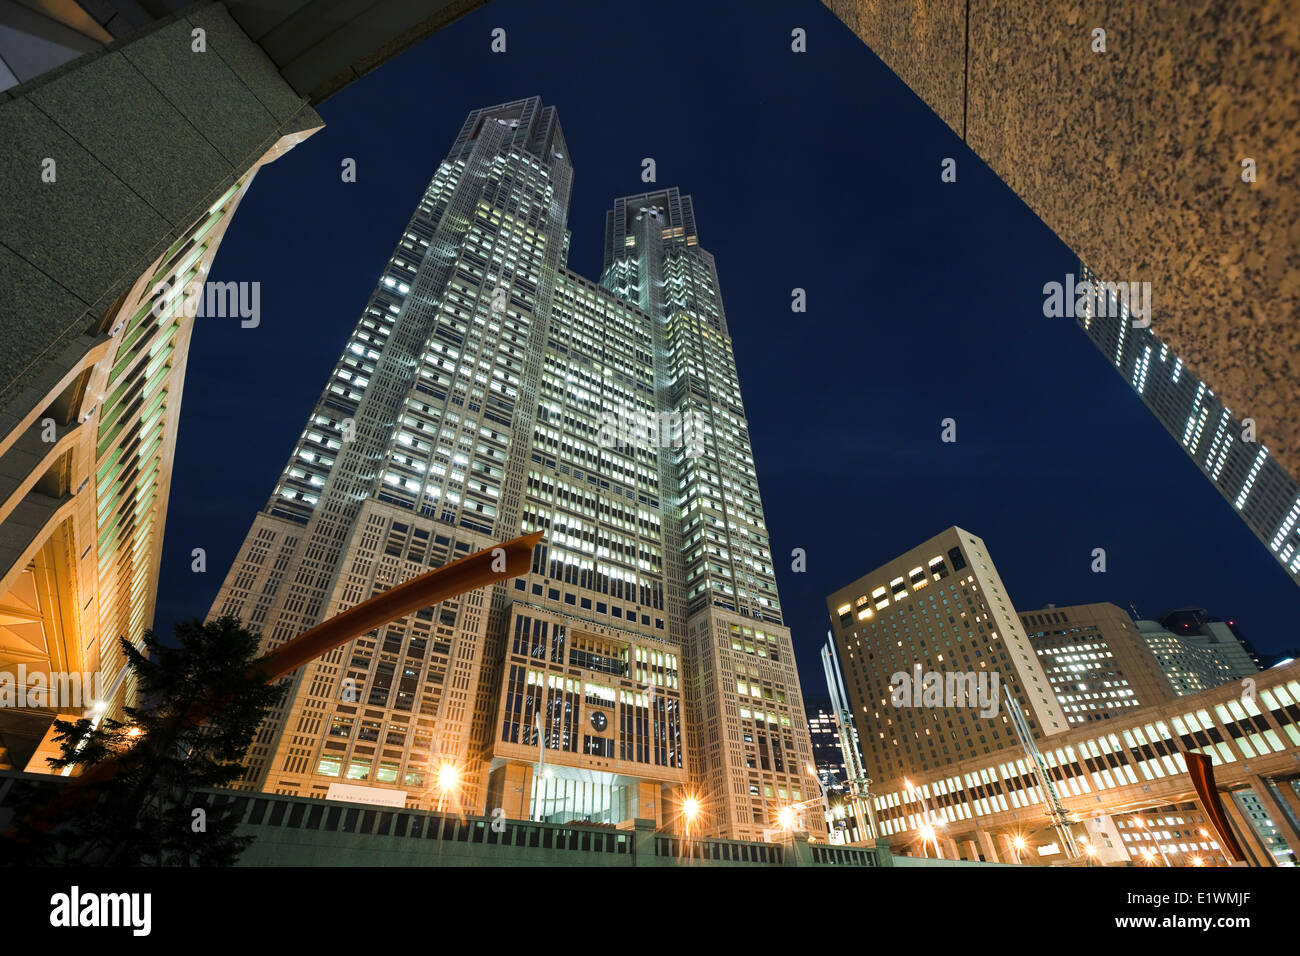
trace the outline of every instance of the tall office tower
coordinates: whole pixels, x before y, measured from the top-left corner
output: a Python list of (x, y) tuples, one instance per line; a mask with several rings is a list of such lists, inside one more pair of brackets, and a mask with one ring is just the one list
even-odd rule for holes
[(1130, 615), (1113, 604), (1101, 603), (1064, 607), (1052, 606), (1018, 615), (1071, 726), (1121, 717), (1128, 709), (1168, 702), (1176, 697), (1150, 648), (1142, 639)]
[(874, 789), (898, 778), (928, 771), (1019, 744), (1008, 713), (1011, 697), (1018, 701), (1035, 740), (1068, 730), (1069, 723), (982, 540), (954, 526), (828, 596), (827, 601), (852, 710), (859, 727), (864, 761)]
[(1184, 696), (1223, 685), (1237, 678), (1230, 664), (1213, 648), (1172, 632), (1156, 621), (1140, 620), (1135, 623), (1139, 635), (1150, 649), (1175, 695)]
[[(816, 797), (811, 774), (812, 753), (789, 630), (784, 627), (736, 367), (713, 257), (700, 247), (691, 198), (670, 189), (618, 199), (606, 217), (603, 287), (643, 308), (654, 320), (656, 361), (655, 397), (662, 415), (682, 426), (685, 447), (660, 457), (667, 488), (672, 489), (665, 545), (675, 565), (669, 601), (684, 603), (688, 745), (692, 755), (692, 783), (712, 808), (712, 825), (720, 835), (754, 839), (773, 826), (779, 807)], [(825, 833), (820, 811), (813, 807), (804, 818), (813, 833)]]
[(1180, 635), (1187, 642), (1212, 649), (1231, 669), (1234, 677), (1245, 677), (1258, 672), (1262, 666), (1257, 652), (1236, 626), (1235, 621), (1209, 615), (1203, 607), (1185, 607), (1168, 612), (1159, 619), (1160, 623), (1170, 631)]
[(829, 699), (806, 698), (806, 712), (814, 755), (814, 763), (823, 786), (829, 791), (843, 792), (846, 776), (837, 722)]
[[(1085, 302), (1078, 314), (1078, 324), (1132, 387), (1145, 404), (1238, 513), (1251, 530), (1296, 582), (1300, 584), (1300, 486), (1276, 459), (1270, 457), (1268, 448), (1257, 442), (1245, 419), (1238, 420), (1206, 384), (1184, 370), (1183, 362), (1147, 328), (1133, 328), (1128, 306), (1112, 288), (1104, 294)], [(1098, 284), (1098, 277), (1081, 262), (1081, 281)]]
[[(670, 823), (680, 792), (697, 790), (705, 811), (696, 831), (759, 838), (781, 805), (809, 798), (811, 750), (787, 631), (781, 627), (766, 536), (712, 261), (698, 246), (693, 223), (640, 212), (641, 199), (617, 203), (617, 256), (608, 256), (604, 288), (565, 269), (571, 167), (556, 111), (535, 97), (471, 112), (400, 239), (267, 505), (258, 516), (211, 610), (249, 620), (273, 647), (324, 617), (432, 566), (530, 530), (545, 531), (529, 574), (414, 614), (363, 637), (300, 669), (282, 711), (266, 722), (250, 754), (246, 785), (274, 791), (434, 806), (454, 800), (471, 812), (503, 808), (509, 818), (619, 822), (636, 816)], [(658, 197), (677, 216), (691, 207), (673, 189)]]

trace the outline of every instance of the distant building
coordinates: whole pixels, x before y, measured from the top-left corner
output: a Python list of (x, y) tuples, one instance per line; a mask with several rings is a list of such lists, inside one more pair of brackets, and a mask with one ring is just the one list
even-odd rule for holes
[(1176, 694), (1182, 696), (1213, 688), (1234, 680), (1233, 670), (1212, 648), (1200, 645), (1170, 631), (1156, 621), (1140, 620), (1135, 623), (1140, 636), (1153, 653), (1166, 678)]
[(1160, 623), (1167, 629), (1194, 644), (1212, 649), (1233, 672), (1233, 677), (1243, 677), (1258, 672), (1262, 667), (1259, 656), (1251, 645), (1240, 632), (1234, 621), (1208, 615), (1204, 608), (1187, 607), (1168, 612), (1160, 618)]
[(1151, 648), (1145, 643), (1128, 613), (1110, 602), (1063, 607), (1049, 607), (1020, 614), (1020, 619), (1071, 726), (1114, 718), (1133, 708), (1166, 702), (1177, 697)]
[(826, 698), (805, 698), (805, 709), (812, 743), (814, 762), (818, 777), (828, 794), (837, 794), (844, 791), (847, 778), (842, 751), (838, 726), (830, 701)]

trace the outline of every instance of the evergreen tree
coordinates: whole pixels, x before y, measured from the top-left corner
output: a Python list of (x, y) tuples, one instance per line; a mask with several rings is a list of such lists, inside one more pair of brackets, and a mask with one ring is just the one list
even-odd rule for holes
[(259, 638), (231, 617), (204, 624), (197, 620), (179, 622), (173, 627), (178, 646), (163, 645), (152, 631), (145, 632), (143, 653), (124, 640), (120, 641), (142, 705), (125, 709), (127, 721), (104, 719), (95, 727), (89, 718), (54, 722), (63, 755), (48, 760), (55, 770), (71, 767), (84, 775), (116, 757), (116, 773), (105, 782), (82, 785), (70, 780), (71, 791), (52, 807), (50, 788), (35, 789), (27, 805), (18, 807), (8, 854), (12, 863), (94, 865), (231, 865), (252, 839), (235, 835), (237, 823), (224, 800), (210, 806), (195, 790), (227, 786), (242, 775), (241, 762), (264, 716), (285, 691), (284, 684), (269, 684), (248, 670), (257, 656)]

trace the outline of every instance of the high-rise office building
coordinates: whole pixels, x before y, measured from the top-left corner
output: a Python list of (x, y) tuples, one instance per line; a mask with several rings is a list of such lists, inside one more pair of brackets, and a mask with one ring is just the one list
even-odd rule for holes
[(1210, 645), (1200, 636), (1187, 637), (1173, 632), (1157, 621), (1140, 620), (1135, 622), (1139, 636), (1150, 649), (1170, 686), (1176, 695), (1181, 696), (1198, 693), (1230, 682), (1237, 678), (1232, 664), (1219, 653), (1220, 649)]
[(827, 602), (852, 710), (858, 725), (866, 773), (879, 784), (1019, 745), (1009, 714), (1012, 698), (1020, 704), (1032, 737), (1041, 738), (1068, 730), (1069, 723), (982, 540), (954, 526), (828, 596)]
[[(454, 797), (469, 810), (503, 809), (510, 818), (618, 822), (638, 816), (668, 824), (687, 793), (703, 804), (694, 831), (755, 840), (775, 825), (780, 808), (815, 798), (811, 747), (788, 629), (783, 626), (736, 370), (713, 258), (699, 246), (691, 200), (670, 189), (619, 199), (607, 215), (602, 281), (596, 284), (567, 269), (567, 217), (573, 169), (555, 108), (535, 97), (471, 112), (411, 216), (265, 508), (259, 513), (211, 611), (243, 617), (274, 647), (323, 618), (420, 571), (533, 529), (546, 532), (529, 574), (398, 620), (301, 668), (285, 705), (263, 727), (250, 753), (245, 785), (283, 793), (345, 796), (430, 807)], [(820, 813), (809, 812), (805, 824), (824, 834)]]
[(1208, 618), (1202, 608), (1189, 608), (1167, 613), (1160, 621), (1135, 620), (1115, 605), (1104, 603), (1064, 607), (1048, 607), (1019, 615), (1071, 726), (1120, 716), (1127, 708), (1157, 705), (1178, 697), (1200, 692), (1261, 670), (1229, 622)]
[(1116, 718), (1133, 708), (1168, 702), (1176, 697), (1159, 664), (1128, 614), (1113, 604), (1101, 603), (1063, 607), (1050, 606), (1018, 615), (1071, 726)]
[(829, 792), (843, 792), (847, 779), (838, 726), (829, 698), (805, 698), (807, 719), (814, 756), (814, 764), (823, 787)]
[[(1300, 584), (1300, 486), (1265, 446), (1254, 440), (1252, 431), (1227, 408), (1206, 383), (1185, 371), (1183, 361), (1147, 328), (1134, 328), (1127, 303), (1111, 288), (1089, 299), (1076, 317), (1080, 327), (1133, 388), (1145, 404), (1296, 582)], [(1081, 262), (1081, 279), (1098, 289), (1098, 277)]]
[(1211, 649), (1228, 665), (1234, 677), (1244, 677), (1258, 672), (1262, 667), (1258, 654), (1238, 628), (1235, 621), (1209, 615), (1203, 607), (1185, 607), (1168, 612), (1159, 619), (1163, 626), (1189, 643)]

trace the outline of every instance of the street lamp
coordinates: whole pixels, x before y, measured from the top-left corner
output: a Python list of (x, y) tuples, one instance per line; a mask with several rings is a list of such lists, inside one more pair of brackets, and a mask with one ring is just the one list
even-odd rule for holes
[(1160, 853), (1166, 867), (1172, 866), (1156, 836), (1154, 831), (1147, 826), (1146, 822), (1141, 816), (1135, 819), (1138, 827), (1146, 830), (1148, 837), (1156, 846)]
[(700, 814), (701, 808), (700, 802), (695, 796), (689, 796), (684, 800), (682, 812), (686, 826), (686, 836), (689, 841), (691, 837), (692, 826)]
[[(924, 816), (931, 832), (941, 827), (943, 822), (931, 807), (928, 798), (922, 790), (913, 786), (910, 779), (904, 777), (903, 782), (910, 796), (919, 792)], [(943, 859), (942, 852), (935, 836), (934, 841), (936, 852), (936, 858)]]
[(926, 845), (928, 841), (933, 840), (936, 846), (936, 856), (938, 856), (938, 851), (937, 836), (934, 827), (929, 823), (925, 823), (918, 829), (922, 839), (923, 854), (928, 858), (928, 852)]
[(1019, 866), (1021, 862), (1021, 852), (1027, 847), (1027, 841), (1022, 835), (1016, 835), (1011, 841), (1016, 853), (1016, 862)]
[(438, 812), (443, 812), (447, 795), (457, 788), (460, 777), (460, 771), (454, 764), (444, 763), (439, 767), (436, 777), (436, 784), (439, 794)]

